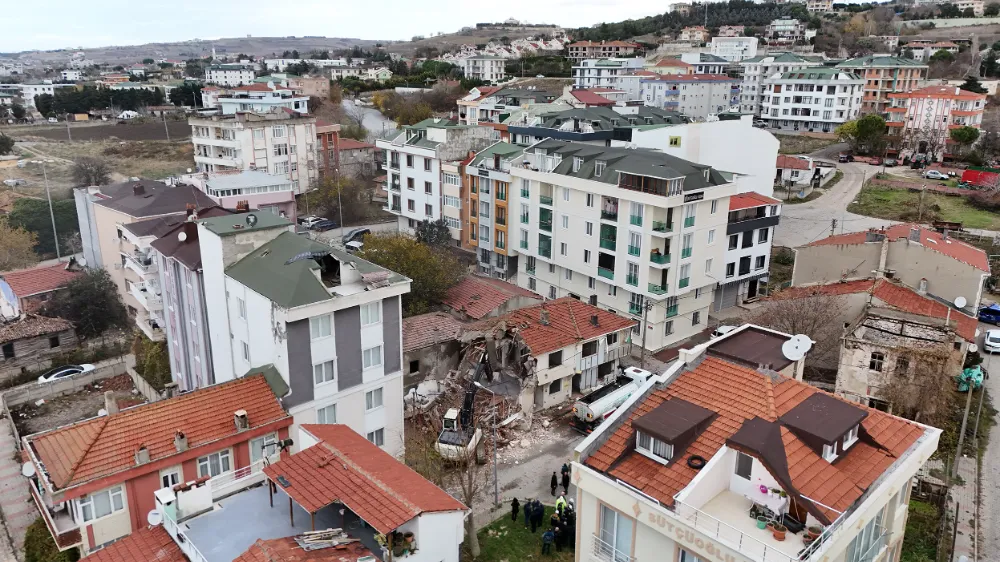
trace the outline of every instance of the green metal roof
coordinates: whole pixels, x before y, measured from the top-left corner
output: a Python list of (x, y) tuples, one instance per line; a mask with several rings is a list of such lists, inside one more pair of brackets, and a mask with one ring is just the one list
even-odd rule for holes
[(468, 164), (474, 168), (487, 159), (492, 159), (494, 155), (499, 155), (504, 159), (508, 159), (515, 158), (524, 151), (524, 147), (504, 142), (496, 142), (478, 153), (474, 159)]
[(878, 55), (870, 55), (846, 60), (837, 65), (838, 68), (849, 68), (882, 67), (903, 67), (928, 68), (928, 66), (922, 62), (901, 57)]
[(847, 69), (832, 67), (810, 67), (788, 72), (781, 74), (780, 78), (787, 80), (827, 80), (836, 79), (842, 75), (844, 80), (862, 80), (861, 77)]
[[(258, 210), (251, 212), (234, 214), (202, 219), (197, 221), (210, 231), (220, 236), (225, 236), (267, 229), (292, 226), (291, 221), (267, 211)], [(257, 220), (256, 225), (250, 226), (245, 218), (252, 214), (256, 216)]]
[(767, 58), (773, 58), (773, 63), (805, 63), (814, 62), (819, 63), (823, 61), (822, 57), (810, 56), (804, 56), (788, 52), (765, 55), (759, 55), (739, 62), (744, 63), (757, 63), (762, 62)]
[(270, 363), (262, 366), (253, 368), (246, 372), (242, 378), (245, 378), (254, 375), (263, 374), (265, 379), (275, 396), (279, 398), (283, 397), (289, 392), (290, 388), (274, 365)]

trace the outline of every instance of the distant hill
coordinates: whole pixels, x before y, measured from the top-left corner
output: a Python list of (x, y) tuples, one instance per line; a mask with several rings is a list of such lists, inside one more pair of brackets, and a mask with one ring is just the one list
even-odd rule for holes
[(385, 45), (388, 50), (408, 57), (416, 55), (419, 49), (421, 55), (426, 56), (426, 52), (431, 49), (436, 49), (439, 54), (457, 51), (461, 45), (468, 44), (472, 45), (483, 44), (506, 37), (511, 40), (529, 37), (552, 36), (559, 28), (555, 26), (547, 27), (525, 27), (513, 25), (509, 27), (497, 28), (473, 29), (467, 28), (455, 33), (445, 34), (404, 42), (396, 42)]

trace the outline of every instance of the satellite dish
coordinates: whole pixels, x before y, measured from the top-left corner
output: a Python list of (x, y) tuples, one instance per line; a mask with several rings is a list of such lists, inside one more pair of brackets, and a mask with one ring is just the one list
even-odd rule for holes
[(192, 173), (192, 169), (191, 168), (187, 168), (186, 170), (188, 174)]
[(968, 350), (969, 352), (974, 353), (978, 351), (978, 346), (974, 343), (969, 345)]
[(103, 409), (99, 409), (98, 413), (98, 417), (107, 416), (107, 410)]
[(187, 236), (186, 232), (183, 232), (183, 231), (178, 233), (177, 238), (179, 242), (184, 242), (187, 240)]
[(796, 345), (802, 348), (804, 352), (808, 352), (811, 348), (814, 343), (808, 335), (802, 334), (797, 334), (790, 339), (796, 343)]
[(35, 476), (36, 472), (34, 464), (30, 462), (25, 462), (22, 466), (22, 475), (26, 477), (30, 477)]
[(77, 262), (81, 267), (85, 267), (87, 266), (87, 262), (85, 258), (81, 257), (79, 258), (78, 258)]
[(967, 299), (963, 296), (959, 296), (954, 299), (954, 304), (956, 308), (963, 309), (967, 304)]
[(152, 526), (156, 526), (161, 524), (163, 520), (163, 516), (159, 511), (154, 509), (150, 511), (147, 515), (147, 520), (148, 524)]
[(258, 220), (257, 216), (254, 214), (248, 214), (245, 220), (248, 226), (253, 227), (255, 226)]
[(812, 346), (812, 340), (807, 336), (801, 335), (797, 335), (786, 341), (782, 346), (782, 352), (786, 359), (793, 361), (798, 361), (802, 359)]

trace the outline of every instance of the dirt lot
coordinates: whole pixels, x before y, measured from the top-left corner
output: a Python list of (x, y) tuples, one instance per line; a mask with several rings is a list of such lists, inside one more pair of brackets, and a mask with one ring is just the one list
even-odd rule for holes
[(785, 135), (776, 133), (775, 136), (780, 142), (779, 154), (809, 154), (838, 142), (836, 139), (821, 139), (809, 137), (801, 135)]
[(123, 374), (95, 382), (74, 393), (56, 398), (37, 406), (32, 402), (11, 408), (11, 414), (20, 435), (27, 435), (54, 428), (96, 416), (104, 406), (104, 392), (112, 390), (121, 409), (143, 403), (144, 399), (135, 389), (129, 374)]
[[(144, 123), (131, 123), (123, 125), (107, 124), (93, 124), (87, 123), (76, 125), (71, 124), (71, 134), (74, 141), (130, 140), (134, 141), (153, 140), (166, 140), (166, 136), (163, 121), (152, 121)], [(10, 135), (18, 141), (45, 140), (66, 141), (67, 137), (66, 127), (64, 123), (57, 126), (29, 126), (7, 127), (0, 128), (0, 132)], [(187, 139), (190, 135), (191, 129), (185, 120), (173, 121), (167, 120), (171, 140)]]

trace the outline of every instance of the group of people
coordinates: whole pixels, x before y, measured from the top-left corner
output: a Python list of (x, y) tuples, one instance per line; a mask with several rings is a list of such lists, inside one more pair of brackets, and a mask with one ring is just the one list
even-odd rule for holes
[[(570, 468), (566, 463), (562, 467), (562, 475), (561, 479), (563, 491), (555, 502), (555, 510), (549, 518), (549, 528), (542, 533), (542, 554), (551, 554), (554, 545), (556, 552), (561, 552), (564, 547), (575, 548), (576, 522), (575, 506), (572, 500), (566, 500), (570, 479)], [(525, 529), (530, 527), (532, 534), (542, 527), (545, 509), (537, 498), (526, 500), (523, 507)], [(516, 521), (522, 505), (516, 497), (511, 502), (511, 515), (512, 521)], [(551, 482), (552, 495), (555, 496), (558, 483), (557, 476), (553, 471)]]

